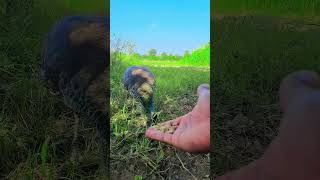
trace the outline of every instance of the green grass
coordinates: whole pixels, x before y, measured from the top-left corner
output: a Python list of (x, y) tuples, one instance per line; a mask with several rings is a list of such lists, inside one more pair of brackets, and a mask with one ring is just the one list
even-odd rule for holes
[(192, 51), (191, 55), (185, 56), (178, 62), (178, 64), (185, 65), (189, 65), (197, 67), (210, 67), (210, 45), (209, 43), (199, 48)]
[(211, 2), (211, 7), (212, 5), (211, 12), (214, 14), (237, 14), (242, 13), (246, 14), (251, 13), (268, 15), (295, 16), (315, 16), (320, 14), (320, 2), (315, 0), (281, 0), (283, 1), (275, 0), (226, 0), (222, 1), (216, 0)]
[(64, 3), (67, 4), (67, 7), (74, 12), (79, 13), (84, 13), (84, 12), (89, 14), (100, 12), (104, 14), (105, 13), (110, 9), (108, 5), (106, 0), (100, 0), (88, 3), (90, 2), (87, 0), (59, 0), (60, 3)]
[(216, 120), (213, 125), (215, 142), (211, 160), (213, 173), (220, 175), (228, 171), (241, 167), (261, 155), (278, 131), (280, 116), (278, 100), (278, 90), (281, 80), (288, 74), (294, 71), (304, 69), (314, 70), (319, 72), (320, 68), (319, 64), (320, 58), (319, 48), (320, 29), (316, 21), (299, 19), (256, 16), (226, 16), (212, 19), (213, 42), (214, 74), (213, 85), (214, 98), (215, 100), (212, 105), (214, 107)]
[[(111, 115), (112, 119), (111, 154), (113, 160), (111, 164), (111, 169), (119, 179), (124, 178), (124, 174), (142, 175), (143, 179), (149, 179), (152, 177), (160, 178), (173, 177), (172, 173), (177, 172), (179, 177), (184, 177), (188, 179), (193, 177), (187, 171), (183, 169), (180, 162), (176, 156), (181, 156), (182, 161), (193, 174), (199, 178), (209, 173), (208, 158), (206, 155), (195, 157), (182, 152), (177, 153), (175, 149), (164, 144), (148, 140), (144, 135), (147, 128), (146, 123), (147, 119), (140, 104), (130, 97), (126, 97), (127, 93), (122, 84), (122, 77), (127, 67), (134, 65), (141, 65), (149, 68), (154, 74), (156, 78), (155, 110), (159, 113), (159, 117), (155, 123), (161, 122), (175, 118), (188, 112), (192, 109), (196, 102), (196, 93), (197, 87), (201, 84), (210, 82), (209, 72), (208, 68), (174, 66), (167, 61), (152, 61), (148, 60), (142, 61), (137, 60), (135, 61), (118, 61), (114, 60), (111, 69)], [(192, 167), (192, 162), (201, 162), (199, 167)], [(131, 171), (125, 170), (131, 167)]]
[[(40, 56), (42, 48), (42, 42), (45, 35), (54, 23), (58, 20), (67, 15), (89, 14), (105, 14), (101, 7), (95, 9), (94, 7), (84, 6), (84, 1), (82, 1), (83, 7), (69, 10), (68, 4), (55, 1), (25, 0), (12, 0), (13, 6), (6, 12), (0, 10), (0, 45), (0, 155), (0, 179), (53, 179), (62, 178), (85, 179), (99, 177), (98, 166), (99, 161), (98, 148), (98, 138), (94, 129), (94, 125), (83, 119), (80, 124), (79, 135), (82, 148), (80, 152), (82, 156), (79, 165), (74, 165), (70, 163), (70, 146), (73, 136), (73, 126), (74, 120), (72, 111), (65, 106), (61, 99), (51, 96), (39, 81), (39, 70), (41, 62)], [(4, 9), (2, 5), (0, 9)]]

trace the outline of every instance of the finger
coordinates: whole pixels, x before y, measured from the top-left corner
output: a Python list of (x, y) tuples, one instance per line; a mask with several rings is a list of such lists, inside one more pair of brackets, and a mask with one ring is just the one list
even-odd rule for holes
[(196, 106), (194, 107), (193, 111), (196, 111), (193, 113), (199, 114), (199, 112), (202, 116), (209, 117), (210, 117), (210, 92), (209, 85), (205, 84), (203, 84), (198, 87), (198, 97), (199, 95)]
[(210, 90), (209, 85), (205, 84), (203, 84), (199, 86), (197, 92), (198, 98), (198, 102), (201, 101), (206, 100), (210, 100)]
[(202, 85), (198, 86), (197, 91), (197, 95), (200, 96), (200, 94), (201, 94), (207, 91), (210, 92), (210, 86), (207, 84), (200, 84)]
[[(157, 130), (153, 127), (149, 127), (151, 128), (148, 128), (145, 134), (145, 136), (151, 139), (166, 143), (171, 145), (175, 145), (175, 142), (173, 140), (173, 134), (165, 133), (161, 132)], [(179, 126), (182, 119), (187, 117), (188, 113), (187, 115), (181, 116), (173, 120), (170, 120), (160, 124), (158, 125), (163, 125), (169, 123), (171, 125), (175, 126)], [(177, 128), (176, 131), (179, 131), (179, 128)]]
[(146, 131), (145, 136), (148, 137), (150, 139), (151, 139), (162, 142), (173, 145), (175, 143), (172, 140), (173, 135), (171, 134), (164, 133), (160, 132), (153, 128), (150, 128)]
[(288, 75), (281, 83), (280, 88), (279, 95), (280, 93), (280, 104), (283, 111), (285, 111), (291, 103), (295, 101), (297, 98), (301, 98), (313, 92), (318, 91), (315, 89), (319, 88), (320, 84), (320, 80), (319, 76), (316, 72), (310, 71), (299, 71)]

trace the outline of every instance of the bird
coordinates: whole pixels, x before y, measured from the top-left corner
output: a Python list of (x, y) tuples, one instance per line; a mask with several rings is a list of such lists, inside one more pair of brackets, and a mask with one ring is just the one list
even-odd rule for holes
[(148, 124), (149, 123), (156, 118), (154, 108), (154, 99), (155, 89), (156, 83), (154, 74), (149, 69), (145, 67), (136, 66), (132, 66), (128, 68), (127, 68), (124, 74), (123, 78), (123, 82), (124, 88), (128, 91), (130, 95), (136, 99), (141, 103), (145, 110), (148, 118), (149, 119)]
[[(110, 51), (108, 43), (109, 39), (109, 19), (104, 16), (68, 16), (58, 21), (49, 31), (44, 39), (42, 52), (41, 79), (45, 87), (53, 94), (61, 97), (65, 104), (73, 110), (75, 115), (75, 120), (76, 126), (79, 122), (78, 115), (84, 115), (89, 120), (94, 123), (101, 139), (102, 159), (105, 167), (109, 169), (109, 154), (107, 153), (110, 146), (108, 132), (110, 127), (109, 122), (108, 101), (109, 93), (109, 84), (108, 75), (109, 71), (108, 64)], [(75, 136), (73, 142), (77, 139)]]

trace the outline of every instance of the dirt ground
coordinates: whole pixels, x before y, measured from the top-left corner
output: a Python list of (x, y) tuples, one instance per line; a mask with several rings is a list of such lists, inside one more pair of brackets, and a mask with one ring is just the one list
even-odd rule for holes
[[(209, 154), (201, 155), (190, 155), (192, 154), (177, 151), (172, 148), (168, 148), (166, 153), (171, 154), (162, 164), (164, 170), (151, 175), (147, 175), (142, 177), (144, 179), (150, 179), (154, 180), (158, 179), (175, 180), (183, 180), (201, 179), (205, 180), (209, 179), (209, 171), (210, 173), (209, 164)], [(116, 162), (113, 168), (118, 170), (112, 170), (111, 175), (112, 179), (116, 180), (122, 180), (133, 179), (134, 176), (138, 174), (143, 174), (148, 167), (144, 164), (137, 162), (133, 161), (128, 168), (128, 164), (120, 162)], [(119, 169), (121, 170), (119, 173)], [(179, 162), (179, 164), (176, 163)]]

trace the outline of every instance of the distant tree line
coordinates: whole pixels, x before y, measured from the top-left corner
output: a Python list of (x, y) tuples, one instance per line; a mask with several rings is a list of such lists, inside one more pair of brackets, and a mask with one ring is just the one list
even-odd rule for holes
[(133, 59), (154, 60), (168, 60), (172, 61), (176, 60), (180, 60), (184, 58), (192, 56), (191, 55), (191, 53), (187, 50), (185, 51), (183, 55), (173, 54), (168, 53), (164, 52), (160, 53), (157, 53), (157, 50), (153, 48), (147, 51), (147, 53), (143, 54), (138, 53), (135, 49), (136, 45), (135, 43), (128, 41), (124, 41), (117, 37), (118, 36), (113, 35), (111, 39), (111, 44), (110, 42), (111, 50), (111, 55), (117, 58), (113, 58), (115, 59), (119, 59), (124, 58), (129, 59)]
[(190, 55), (189, 51), (185, 51), (183, 56), (176, 54), (168, 54), (165, 52), (160, 53), (162, 54), (157, 55), (157, 50), (155, 49), (151, 49), (145, 54), (140, 54), (136, 52), (130, 54), (134, 59), (138, 59), (153, 60), (179, 60), (183, 58), (183, 57), (190, 56)]

